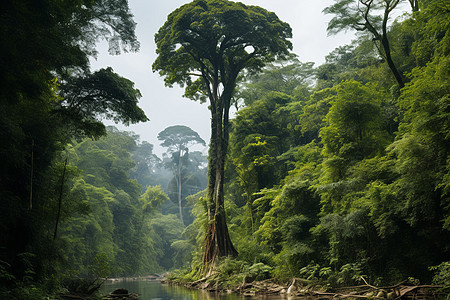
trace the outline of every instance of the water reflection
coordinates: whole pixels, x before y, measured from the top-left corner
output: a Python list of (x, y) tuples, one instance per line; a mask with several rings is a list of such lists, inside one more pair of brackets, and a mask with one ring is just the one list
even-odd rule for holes
[(188, 289), (183, 287), (164, 284), (162, 284), (158, 281), (132, 280), (122, 280), (120, 281), (111, 282), (107, 281), (102, 288), (102, 294), (107, 294), (118, 288), (125, 288), (131, 293), (135, 293), (139, 294), (139, 299), (142, 300), (242, 300), (259, 299), (282, 300), (280, 299), (289, 300), (288, 298), (284, 298), (280, 296), (262, 297), (245, 297), (241, 295), (231, 294), (223, 294), (211, 293), (206, 291), (193, 289)]

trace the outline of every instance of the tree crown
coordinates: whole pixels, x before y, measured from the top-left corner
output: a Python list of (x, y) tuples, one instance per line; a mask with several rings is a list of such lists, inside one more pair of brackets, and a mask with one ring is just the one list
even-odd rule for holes
[(206, 145), (205, 141), (201, 138), (197, 132), (193, 130), (189, 127), (182, 125), (175, 125), (168, 127), (159, 133), (157, 138), (162, 141), (161, 146), (167, 147), (169, 152), (175, 152), (180, 150), (185, 151), (190, 145), (197, 144)]
[[(292, 46), (288, 40), (292, 35), (290, 25), (279, 20), (275, 14), (256, 6), (247, 6), (243, 4), (225, 0), (196, 0), (182, 6), (170, 14), (167, 20), (155, 36), (158, 56), (153, 65), (153, 69), (163, 76), (167, 85), (178, 83), (182, 86), (187, 85), (185, 96), (195, 99), (205, 100), (204, 96), (200, 98), (198, 92), (203, 89), (203, 82), (221, 84), (225, 90), (228, 85), (233, 85), (240, 70), (245, 69), (252, 71), (258, 70), (267, 62), (272, 61), (278, 56), (287, 55)], [(199, 77), (200, 80), (193, 81), (193, 77)], [(202, 95), (207, 94), (204, 89)]]

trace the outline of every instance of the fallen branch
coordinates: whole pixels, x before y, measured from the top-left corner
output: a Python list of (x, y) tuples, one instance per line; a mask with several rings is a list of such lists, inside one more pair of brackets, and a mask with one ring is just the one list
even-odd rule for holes
[(345, 294), (339, 293), (323, 292), (313, 291), (312, 294), (322, 296), (330, 296), (334, 298), (338, 297), (343, 298), (352, 298), (371, 299), (386, 299), (385, 297), (371, 296), (362, 295), (354, 294)]
[(382, 289), (369, 284), (365, 279), (364, 276), (361, 276), (361, 278), (364, 282), (366, 285), (367, 286), (377, 290), (378, 290)]

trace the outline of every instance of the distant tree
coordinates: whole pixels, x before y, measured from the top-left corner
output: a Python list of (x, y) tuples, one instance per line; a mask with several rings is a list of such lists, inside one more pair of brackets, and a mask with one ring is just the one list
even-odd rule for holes
[(162, 141), (161, 146), (168, 148), (168, 153), (172, 155), (172, 161), (175, 166), (175, 177), (177, 188), (177, 194), (180, 218), (181, 222), (184, 224), (183, 218), (182, 201), (182, 182), (183, 160), (187, 158), (189, 151), (189, 147), (195, 144), (200, 144), (204, 146), (206, 145), (205, 141), (199, 136), (197, 132), (186, 126), (180, 125), (174, 125), (166, 128), (158, 134), (158, 139)]
[(195, 100), (205, 101), (209, 98), (211, 115), (211, 135), (209, 155), (208, 190), (208, 219), (203, 260), (207, 264), (214, 264), (217, 257), (237, 254), (229, 236), (224, 207), (224, 168), (229, 136), (229, 111), (237, 79), (240, 72), (245, 69), (251, 72), (258, 72), (265, 63), (272, 61), (278, 56), (286, 56), (293, 45), (286, 39), (291, 38), (291, 29), (288, 24), (280, 21), (275, 14), (256, 6), (250, 6), (225, 0), (196, 0), (180, 7), (170, 14), (166, 22), (159, 30), (155, 37), (158, 56), (153, 65), (153, 69), (163, 76), (167, 85), (171, 86), (175, 83), (186, 86), (185, 96)]
[(134, 178), (145, 188), (150, 185), (154, 185), (154, 181), (156, 176), (156, 171), (161, 161), (153, 152), (153, 144), (143, 141), (137, 144), (136, 150), (132, 153), (132, 157), (136, 164), (131, 173), (131, 177)]
[(239, 83), (234, 95), (235, 105), (239, 109), (239, 102), (243, 102), (242, 106), (247, 106), (258, 100), (262, 99), (265, 95), (271, 92), (280, 92), (299, 98), (304, 98), (309, 96), (309, 88), (311, 85), (314, 74), (313, 62), (301, 63), (293, 53), (286, 60), (280, 61), (276, 61), (266, 66), (261, 73), (253, 74), (241, 74), (243, 81)]

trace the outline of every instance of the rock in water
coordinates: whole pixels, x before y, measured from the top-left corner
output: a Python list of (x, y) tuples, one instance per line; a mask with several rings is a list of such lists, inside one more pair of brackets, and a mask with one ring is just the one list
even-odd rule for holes
[(103, 298), (103, 299), (108, 300), (138, 300), (139, 298), (138, 294), (132, 293), (130, 293), (129, 295), (128, 290), (121, 288), (115, 290)]
[(117, 289), (110, 293), (113, 295), (128, 295), (128, 290), (123, 288), (118, 288), (120, 289)]

